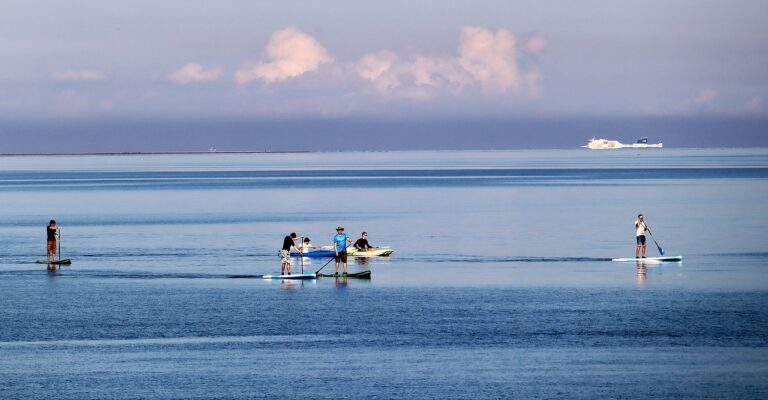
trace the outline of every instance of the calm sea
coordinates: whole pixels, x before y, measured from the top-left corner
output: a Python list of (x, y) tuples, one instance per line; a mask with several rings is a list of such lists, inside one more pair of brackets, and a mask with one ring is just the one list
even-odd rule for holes
[[(641, 151), (502, 151), (0, 157), (0, 397), (40, 399), (309, 398), (768, 398), (768, 149), (665, 149)], [(281, 239), (290, 232), (310, 237), (316, 245), (328, 245), (339, 224), (354, 238), (366, 230), (372, 244), (396, 249), (388, 259), (350, 259), (350, 271), (372, 270), (372, 280), (270, 281), (232, 277), (278, 272)], [(643, 264), (610, 262), (611, 257), (634, 257), (634, 219), (643, 212), (656, 240), (668, 255), (683, 255), (683, 263)], [(74, 263), (52, 273), (33, 261), (44, 258), (45, 226), (52, 217), (60, 223), (62, 254)], [(295, 261), (295, 268), (315, 272), (326, 260)], [(649, 240), (648, 255), (657, 255), (656, 245)]]

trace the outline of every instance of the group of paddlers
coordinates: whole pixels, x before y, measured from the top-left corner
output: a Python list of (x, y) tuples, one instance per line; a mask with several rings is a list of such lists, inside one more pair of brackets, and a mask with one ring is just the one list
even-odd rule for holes
[[(353, 243), (352, 239), (344, 233), (344, 228), (340, 226), (336, 228), (337, 234), (333, 236), (333, 245), (336, 273), (338, 276), (340, 264), (343, 264), (343, 275), (348, 274), (347, 253), (347, 248), (351, 245), (358, 250), (363, 251), (376, 248), (371, 246), (367, 239), (367, 232), (362, 232), (361, 237)], [(318, 248), (312, 245), (308, 237), (298, 237), (296, 233), (291, 233), (284, 238), (282, 247), (280, 251), (281, 261), (281, 275), (292, 274), (291, 250), (293, 249), (298, 253), (306, 253)], [(294, 242), (298, 239), (300, 239), (299, 246)]]

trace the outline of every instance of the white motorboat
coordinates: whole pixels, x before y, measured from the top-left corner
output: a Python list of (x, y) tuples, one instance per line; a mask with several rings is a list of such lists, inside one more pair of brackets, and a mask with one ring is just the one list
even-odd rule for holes
[(592, 138), (587, 144), (581, 147), (592, 149), (610, 149), (633, 148), (662, 148), (664, 144), (660, 143), (654, 144), (648, 144), (648, 138), (644, 137), (639, 139), (635, 143), (629, 144), (624, 144), (620, 142), (615, 140), (601, 139)]

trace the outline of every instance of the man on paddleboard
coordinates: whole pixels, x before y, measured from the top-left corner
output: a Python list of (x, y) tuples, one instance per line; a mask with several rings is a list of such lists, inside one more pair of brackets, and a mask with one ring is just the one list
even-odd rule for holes
[(333, 238), (335, 253), (335, 257), (336, 275), (340, 274), (339, 273), (339, 267), (340, 261), (343, 262), (343, 275), (347, 275), (348, 270), (347, 257), (347, 251), (348, 243), (352, 243), (352, 241), (344, 232), (344, 228), (340, 226), (337, 229), (337, 234)]
[(290, 251), (292, 247), (295, 248), (294, 241), (297, 237), (296, 233), (292, 233), (284, 238), (282, 247), (280, 251), (281, 261), (281, 275), (285, 275), (285, 271), (287, 270), (290, 276), (292, 272)]
[(644, 221), (644, 217), (643, 214), (638, 214), (637, 220), (635, 221), (636, 233), (636, 258), (646, 258), (646, 240), (645, 233), (647, 230), (647, 226)]
[(56, 221), (52, 219), (47, 227), (47, 243), (46, 247), (47, 255), (47, 262), (49, 263), (57, 261), (57, 242), (59, 235), (58, 228), (56, 224)]

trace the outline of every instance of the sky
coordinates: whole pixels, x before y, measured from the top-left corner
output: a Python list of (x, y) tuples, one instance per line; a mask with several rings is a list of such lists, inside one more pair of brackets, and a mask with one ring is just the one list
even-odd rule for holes
[(71, 151), (130, 151), (294, 149), (299, 150), (360, 150), (448, 148), (554, 148), (580, 145), (593, 136), (629, 141), (641, 136), (679, 146), (768, 145), (768, 2), (691, 0), (669, 1), (398, 1), (178, 1), (34, 1), (4, 0), (0, 20), (0, 153)]

